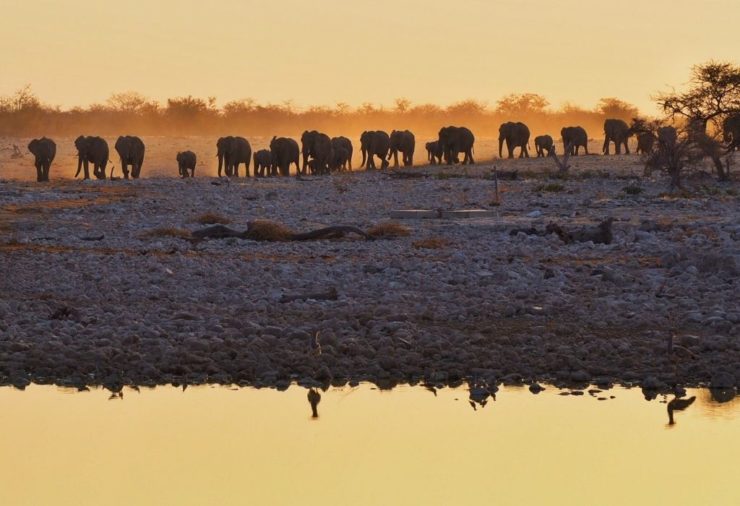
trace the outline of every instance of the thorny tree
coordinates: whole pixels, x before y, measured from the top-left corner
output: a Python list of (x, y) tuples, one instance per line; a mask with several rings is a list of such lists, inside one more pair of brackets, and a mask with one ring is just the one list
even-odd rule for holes
[[(729, 156), (723, 165), (721, 157), (730, 151), (719, 139), (723, 121), (730, 117), (740, 113), (740, 67), (731, 63), (710, 61), (693, 67), (688, 90), (681, 92), (661, 93), (656, 98), (658, 104), (671, 120), (680, 120), (685, 126), (684, 138), (677, 146), (682, 146), (682, 156), (675, 152), (675, 156), (684, 159), (680, 165), (696, 162), (698, 153), (704, 155), (698, 158), (709, 157), (713, 162), (720, 180), (729, 180)], [(679, 179), (673, 179), (672, 186)]]

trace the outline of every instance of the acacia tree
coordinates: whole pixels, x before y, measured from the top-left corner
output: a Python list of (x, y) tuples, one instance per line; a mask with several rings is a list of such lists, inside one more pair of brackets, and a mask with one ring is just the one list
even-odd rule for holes
[[(708, 157), (712, 159), (720, 180), (729, 180), (729, 159), (727, 171), (722, 163), (721, 156), (723, 151), (721, 142), (715, 137), (721, 130), (722, 121), (732, 115), (740, 112), (740, 66), (731, 63), (710, 61), (710, 62), (692, 67), (691, 75), (687, 91), (662, 93), (656, 97), (657, 103), (671, 120), (681, 119), (686, 125), (686, 135), (689, 141), (694, 143)], [(708, 131), (711, 124), (712, 132)]]

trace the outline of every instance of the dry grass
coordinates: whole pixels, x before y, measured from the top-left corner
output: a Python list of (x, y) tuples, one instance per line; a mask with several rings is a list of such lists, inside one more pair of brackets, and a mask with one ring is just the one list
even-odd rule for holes
[(256, 220), (248, 223), (247, 235), (249, 239), (260, 241), (289, 241), (294, 232), (284, 225), (279, 223), (267, 220)]
[(146, 239), (170, 237), (184, 239), (190, 239), (191, 235), (190, 231), (174, 227), (160, 227), (143, 232), (139, 237), (142, 239)]
[(413, 247), (417, 249), (442, 249), (448, 247), (451, 243), (448, 239), (437, 237), (432, 237), (424, 239), (413, 242)]
[(386, 222), (375, 225), (368, 230), (368, 235), (374, 238), (393, 238), (410, 236), (411, 232), (409, 228), (401, 224), (394, 222)]
[(191, 220), (191, 222), (200, 224), (204, 225), (213, 224), (221, 224), (226, 225), (232, 223), (230, 219), (224, 216), (217, 213), (209, 212), (201, 215)]

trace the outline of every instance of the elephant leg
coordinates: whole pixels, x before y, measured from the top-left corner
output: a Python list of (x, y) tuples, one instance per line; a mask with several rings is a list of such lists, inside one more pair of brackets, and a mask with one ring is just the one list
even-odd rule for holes
[(525, 158), (530, 158), (529, 149), (528, 145), (525, 144), (523, 148), (524, 154), (525, 154)]
[(467, 150), (466, 156), (468, 159), (468, 163), (470, 164), (474, 164), (475, 162), (473, 156), (473, 152), (472, 148), (471, 148)]
[(122, 162), (122, 171), (124, 175), (124, 179), (128, 180), (129, 179), (129, 175), (128, 164)]
[(84, 173), (84, 179), (90, 179), (89, 170), (89, 162), (86, 160), (85, 159), (83, 163)]
[(626, 154), (628, 155), (630, 154), (629, 145), (629, 138), (625, 139), (624, 144)]
[(610, 145), (609, 147), (610, 139), (609, 141), (609, 136), (606, 136), (602, 150), (603, 154), (607, 155), (611, 154), (609, 152)]

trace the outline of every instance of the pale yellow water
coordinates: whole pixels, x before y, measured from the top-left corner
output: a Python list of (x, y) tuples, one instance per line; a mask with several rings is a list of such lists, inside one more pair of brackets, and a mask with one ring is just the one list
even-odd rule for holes
[(698, 398), (687, 410), (675, 414), (676, 424), (669, 426), (665, 403), (644, 401), (639, 390), (610, 390), (615, 399), (601, 402), (592, 397), (562, 397), (552, 388), (535, 397), (523, 388), (499, 391), (496, 401), (474, 411), (468, 403), (466, 390), (440, 390), (436, 396), (422, 388), (403, 387), (384, 393), (367, 386), (322, 392), (318, 419), (312, 419), (305, 389), (293, 388), (287, 391), (215, 388), (125, 390), (123, 399), (109, 400), (107, 391), (75, 393), (34, 385), (23, 392), (0, 388), (0, 505), (408, 505), (529, 504), (638, 505), (740, 505), (740, 402), (715, 404), (705, 391), (690, 392)]

